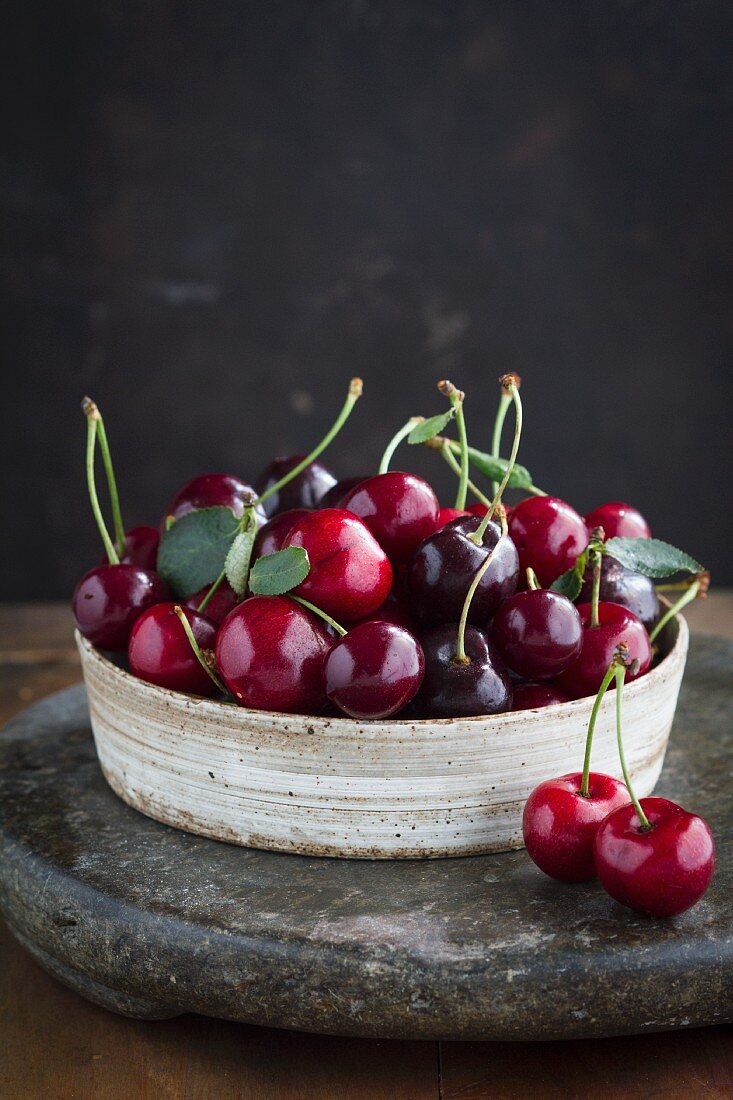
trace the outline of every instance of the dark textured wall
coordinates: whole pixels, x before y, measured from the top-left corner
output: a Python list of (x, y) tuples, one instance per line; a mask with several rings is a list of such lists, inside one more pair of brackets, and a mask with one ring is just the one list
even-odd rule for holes
[[(270, 454), (303, 448), (327, 427), (352, 373), (365, 377), (365, 398), (330, 458), (343, 474), (371, 470), (386, 438), (407, 415), (440, 410), (434, 382), (447, 375), (467, 390), (467, 418), (474, 443), (487, 443), (501, 371), (523, 374), (527, 434), (521, 455), (540, 485), (586, 509), (608, 499), (629, 499), (645, 511), (658, 535), (680, 542), (711, 567), (718, 582), (733, 582), (730, 551), (731, 215), (731, 5), (720, 0), (663, 3), (431, 0), (263, 3), (96, 0), (95, 4), (18, 4), (6, 34), (3, 206), (4, 349), (2, 598), (63, 597), (98, 552), (83, 483), (84, 428), (77, 402), (88, 390), (103, 407), (116, 457), (127, 523), (156, 520), (173, 488), (196, 472), (222, 468), (252, 477)], [(450, 496), (448, 476), (430, 454), (414, 459)]]

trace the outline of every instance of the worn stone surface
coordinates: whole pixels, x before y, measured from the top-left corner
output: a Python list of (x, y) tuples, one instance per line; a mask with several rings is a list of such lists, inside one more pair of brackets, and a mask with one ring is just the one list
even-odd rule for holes
[(718, 868), (710, 892), (694, 910), (671, 921), (648, 920), (619, 907), (594, 884), (567, 888), (545, 878), (522, 852), (435, 862), (372, 862), (314, 859), (236, 848), (161, 826), (123, 805), (104, 783), (93, 751), (83, 690), (75, 687), (42, 701), (15, 720), (0, 739), (0, 905), (16, 934), (47, 970), (92, 1000), (128, 1014), (151, 1018), (191, 1011), (263, 1024), (345, 1034), (423, 1037), (524, 1039), (599, 1035), (693, 1026), (733, 1019), (733, 911), (730, 785), (733, 642), (696, 638), (692, 649), (667, 761), (658, 790), (707, 815), (718, 843)]

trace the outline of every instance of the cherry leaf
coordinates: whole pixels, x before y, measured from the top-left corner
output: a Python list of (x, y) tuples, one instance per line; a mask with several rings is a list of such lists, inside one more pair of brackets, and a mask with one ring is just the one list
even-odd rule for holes
[(158, 554), (157, 571), (177, 597), (184, 597), (215, 581), (223, 569), (229, 551), (241, 523), (229, 507), (213, 507), (193, 511), (176, 520), (162, 535)]
[(447, 412), (436, 415), (416, 425), (409, 434), (407, 438), (408, 444), (422, 444), (442, 433), (454, 415), (454, 409), (450, 408)]
[(667, 543), (657, 539), (616, 537), (608, 540), (604, 545), (604, 551), (626, 568), (652, 578), (664, 578), (679, 573), (687, 573), (696, 574), (704, 571), (704, 567), (688, 554)]
[(242, 597), (246, 594), (250, 567), (251, 556), (257, 532), (257, 526), (255, 521), (245, 529), (237, 534), (227, 554), (224, 566), (228, 582), (237, 595)]
[[(501, 482), (508, 466), (508, 460), (485, 453), (469, 446), (468, 451), (470, 463), (475, 466), (478, 470), (492, 481)], [(531, 474), (525, 467), (515, 464), (507, 484), (507, 488), (532, 489), (533, 485)]]
[(310, 564), (307, 552), (303, 547), (290, 547), (262, 557), (257, 560), (251, 570), (249, 581), (250, 590), (256, 595), (279, 595), (289, 592), (306, 578), (310, 569)]
[(550, 585), (550, 590), (559, 593), (573, 602), (577, 599), (582, 588), (584, 574), (588, 557), (587, 550), (578, 556), (575, 564), (572, 568), (561, 575)]

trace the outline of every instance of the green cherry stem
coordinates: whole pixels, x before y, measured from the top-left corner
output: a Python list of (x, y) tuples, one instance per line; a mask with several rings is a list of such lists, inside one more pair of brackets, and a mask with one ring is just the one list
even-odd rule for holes
[(531, 567), (528, 567), (526, 571), (527, 585), (529, 590), (534, 591), (541, 589), (536, 573)]
[(602, 546), (605, 535), (602, 527), (596, 527), (591, 532), (588, 550), (592, 571), (591, 606), (591, 611), (589, 625), (592, 629), (598, 627), (600, 622), (599, 617), (600, 585), (602, 573)]
[(649, 831), (652, 827), (641, 806), (633, 790), (624, 755), (622, 732), (622, 695), (626, 669), (620, 658), (615, 657), (612, 666), (616, 679), (616, 722), (618, 751), (624, 780), (632, 803), (640, 822), (642, 831)]
[(502, 496), (509, 481), (518, 453), (521, 436), (523, 419), (522, 404), (517, 383), (519, 380), (517, 375), (505, 375), (500, 381), (513, 401), (515, 408), (515, 427), (513, 443), (508, 463), (503, 478), (495, 493), (490, 507), (476, 531), (468, 536), (480, 546), (482, 543), (484, 534), (494, 514), (501, 503)]
[(309, 601), (299, 596), (298, 597), (289, 592), (290, 598), (294, 600), (318, 616), (331, 626), (342, 637), (346, 635), (347, 631), (337, 622), (333, 618)]
[[(500, 457), (501, 439), (504, 424), (507, 412), (512, 402), (511, 396), (502, 384), (500, 399), (493, 430), (491, 452), (494, 457)], [(492, 482), (492, 493), (496, 494), (499, 482)], [(519, 384), (520, 378), (517, 374), (517, 384)]]
[(198, 613), (203, 613), (211, 600), (219, 588), (226, 578), (226, 567), (224, 567), (214, 582), (210, 585), (208, 590), (196, 609)]
[(464, 602), (459, 623), (455, 659), (456, 664), (469, 664), (470, 660), (465, 651), (465, 634), (470, 607), (475, 593), (481, 580), (494, 559), (502, 543), (508, 532), (506, 511), (500, 503), (497, 507), (501, 526), (501, 536), (483, 563), (477, 571), (471, 583)]
[[(449, 441), (444, 439), (440, 449), (440, 453), (446, 462), (457, 475), (460, 475), (461, 468), (450, 447)], [(469, 477), (467, 481), (468, 490), (483, 504), (488, 508), (491, 506), (491, 501), (475, 484)]]
[(175, 605), (174, 610), (180, 621), (189, 642), (192, 650), (198, 661), (201, 666), (208, 675), (212, 681), (222, 693), (227, 694), (227, 689), (219, 678), (210, 666), (196, 640), (189, 622), (181, 606)]
[(670, 620), (676, 616), (686, 605), (694, 600), (700, 595), (705, 595), (707, 587), (703, 582), (702, 578), (696, 578), (674, 605), (672, 605), (657, 623), (649, 634), (649, 640), (653, 643)]
[(120, 560), (104, 521), (96, 489), (94, 465), (96, 442), (99, 423), (99, 414), (95, 405), (92, 410), (84, 409), (87, 420), (86, 471), (88, 491), (92, 510), (110, 565), (118, 565)]
[(589, 777), (592, 745), (596, 722), (603, 698), (615, 674), (616, 666), (613, 662), (607, 670), (594, 701), (589, 722), (586, 740), (580, 795), (586, 798), (590, 797), (589, 792)]
[(467, 494), (469, 465), (467, 434), (463, 409), (464, 393), (456, 388), (449, 380), (443, 380), (438, 383), (438, 390), (449, 400), (454, 412), (459, 441), (460, 453), (460, 467), (458, 487), (454, 507), (459, 510), (465, 510)]
[(360, 378), (356, 377), (351, 380), (345, 402), (335, 422), (320, 442), (309, 454), (278, 481), (263, 492), (256, 502), (262, 503), (296, 477), (326, 449), (342, 428), (363, 391), (363, 384)]
[(118, 555), (122, 556), (125, 551), (125, 531), (122, 519), (118, 491), (104, 422), (98, 407), (89, 397), (85, 396), (82, 401), (82, 408), (86, 416), (95, 416), (97, 420), (97, 437), (105, 470), (113, 518), (115, 538), (115, 545)]
[(378, 474), (383, 474), (388, 472), (389, 466), (393, 456), (397, 448), (404, 438), (406, 438), (415, 427), (424, 421), (424, 417), (412, 417), (404, 424), (392, 438), (388, 444), (382, 456), (378, 469)]

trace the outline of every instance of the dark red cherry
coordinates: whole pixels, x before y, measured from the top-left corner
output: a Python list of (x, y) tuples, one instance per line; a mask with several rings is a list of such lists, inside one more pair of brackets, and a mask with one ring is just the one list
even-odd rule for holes
[[(263, 506), (268, 518), (282, 511), (304, 508), (313, 509), (319, 506), (321, 498), (338, 483), (332, 472), (315, 459), (289, 482), (265, 500)], [(289, 455), (276, 458), (268, 464), (255, 481), (255, 487), (259, 495), (263, 493), (279, 481), (304, 459), (306, 455)]]
[(439, 510), (434, 531), (440, 530), (449, 523), (456, 519), (462, 518), (471, 514), (466, 510), (458, 509), (454, 507), (441, 507)]
[(611, 502), (601, 506), (588, 514), (584, 518), (589, 533), (596, 527), (602, 527), (606, 538), (618, 537), (651, 538), (651, 531), (646, 521), (638, 510), (621, 502)]
[(149, 607), (169, 598), (167, 586), (156, 573), (131, 564), (107, 565), (99, 566), (86, 573), (77, 584), (72, 599), (72, 608), (76, 625), (81, 634), (102, 650), (125, 651), (131, 631), (137, 618)]
[[(482, 523), (478, 517), (468, 516), (454, 520), (421, 543), (410, 560), (406, 574), (410, 608), (420, 622), (427, 625), (459, 621), (469, 588), (476, 573), (500, 538), (501, 528), (491, 520), (484, 535), (483, 546), (478, 546), (467, 536)], [(510, 537), (504, 538), (496, 556), (482, 578), (470, 606), (469, 621), (478, 625), (487, 625), (501, 602), (516, 591), (519, 574), (517, 552)]]
[(320, 619), (295, 601), (284, 596), (252, 596), (232, 611), (219, 629), (216, 644), (216, 660), (221, 678), (240, 704), (251, 708), (296, 713), (313, 714), (322, 712), (326, 706), (324, 663), (333, 641)]
[(553, 685), (547, 683), (521, 682), (513, 683), (513, 694), (512, 711), (516, 711), (539, 708), (569, 702), (570, 698), (566, 693)]
[(595, 866), (602, 886), (619, 903), (652, 916), (667, 917), (684, 912), (699, 901), (709, 886), (715, 868), (715, 846), (711, 830), (704, 819), (683, 809), (675, 803), (659, 796), (640, 799), (640, 805), (651, 826), (647, 831), (643, 829), (633, 804), (626, 805), (607, 816), (597, 830), (594, 847)]
[[(616, 603), (626, 608), (637, 616), (649, 631), (659, 617), (660, 607), (658, 595), (651, 579), (639, 573), (627, 569), (609, 555), (603, 554), (601, 564), (600, 599), (605, 602)], [(592, 563), (589, 562), (586, 568), (582, 588), (577, 602), (590, 602), (592, 595)]]
[(252, 563), (262, 556), (279, 551), (283, 546), (285, 540), (295, 523), (308, 514), (310, 510), (297, 508), (281, 512), (272, 517), (258, 531), (253, 548), (251, 559)]
[(325, 509), (310, 513), (298, 521), (285, 539), (284, 547), (301, 546), (307, 551), (310, 563), (309, 575), (294, 591), (340, 622), (348, 622), (370, 615), (384, 602), (392, 586), (393, 572), (387, 556), (364, 523), (349, 511), (338, 509)]
[(325, 663), (326, 691), (329, 699), (345, 714), (358, 719), (382, 719), (396, 714), (412, 700), (421, 685), (424, 673), (424, 658), (422, 648), (414, 636), (403, 628), (384, 621), (371, 621), (354, 627), (333, 645)]
[(525, 805), (523, 816), (523, 837), (528, 854), (541, 870), (559, 881), (571, 883), (585, 881), (596, 876), (593, 849), (596, 833), (605, 816), (629, 802), (629, 795), (623, 783), (615, 778), (599, 773), (589, 772), (589, 793), (587, 797), (581, 794), (582, 773), (577, 772), (543, 782), (532, 791)]
[(579, 654), (582, 642), (582, 633), (580, 617), (576, 608), (566, 597), (546, 589), (539, 589), (516, 593), (501, 604), (494, 617), (491, 630), (491, 637), (509, 668), (521, 676), (530, 679), (552, 679), (571, 665)]
[[(135, 622), (129, 639), (128, 656), (131, 673), (141, 679), (166, 689), (207, 696), (217, 692), (216, 685), (202, 667), (193, 650), (172, 602), (164, 602), (149, 608)], [(184, 612), (200, 649), (213, 651), (218, 626), (209, 619), (186, 606)]]
[(588, 541), (588, 532), (582, 518), (571, 506), (556, 498), (536, 496), (524, 499), (513, 507), (509, 519), (509, 533), (516, 546), (522, 576), (526, 575), (527, 568), (533, 568), (543, 589), (549, 587), (556, 578), (573, 566), (579, 554), (586, 548)]
[(416, 705), (420, 714), (429, 718), (469, 717), (500, 712), (510, 709), (512, 700), (511, 681), (499, 655), (485, 633), (471, 626), (466, 627), (464, 643), (469, 663), (462, 664), (455, 661), (458, 630), (456, 623), (438, 626), (420, 637), (425, 657), (425, 672), (422, 686), (416, 698)]
[[(228, 614), (240, 602), (240, 598), (232, 588), (227, 581), (223, 581), (207, 604), (202, 614), (217, 625), (221, 623)], [(194, 610), (198, 609), (212, 585), (207, 585), (196, 593), (185, 600), (185, 606)]]
[(351, 490), (342, 500), (340, 507), (352, 512), (365, 523), (394, 565), (401, 565), (408, 560), (419, 543), (435, 531), (438, 522), (439, 504), (434, 492), (428, 483), (414, 474), (395, 471), (389, 471), (368, 479)]
[(414, 624), (408, 607), (396, 583), (392, 590), (382, 605), (369, 615), (353, 624), (350, 629), (350, 634), (356, 625), (368, 622), (385, 622), (402, 627), (409, 631), (414, 632)]
[[(125, 547), (124, 552), (120, 559), (121, 563), (135, 565), (145, 569), (154, 571), (156, 569), (158, 549), (160, 540), (160, 529), (150, 526), (142, 525), (131, 528), (125, 532)], [(109, 563), (106, 555), (98, 564), (103, 565)]]
[(320, 498), (317, 507), (323, 509), (340, 507), (343, 499), (351, 490), (363, 482), (367, 480), (370, 475), (346, 478), (338, 481)]
[[(161, 529), (165, 530), (171, 517), (175, 520), (192, 511), (210, 507), (230, 507), (237, 517), (241, 517), (244, 510), (244, 502), (255, 494), (254, 489), (235, 476), (227, 474), (216, 473), (201, 475), (186, 483), (175, 495), (170, 502), (161, 522)], [(259, 523), (264, 523), (266, 517), (262, 508), (258, 505), (256, 512)]]
[(578, 607), (583, 633), (581, 650), (573, 664), (557, 677), (557, 685), (574, 699), (596, 694), (613, 659), (617, 647), (622, 641), (628, 645), (628, 662), (639, 661), (638, 671), (633, 674), (627, 669), (625, 683), (642, 675), (651, 667), (652, 649), (646, 629), (634, 614), (617, 604), (600, 602), (599, 607), (599, 625), (595, 627), (590, 626), (591, 604), (583, 604)]

